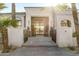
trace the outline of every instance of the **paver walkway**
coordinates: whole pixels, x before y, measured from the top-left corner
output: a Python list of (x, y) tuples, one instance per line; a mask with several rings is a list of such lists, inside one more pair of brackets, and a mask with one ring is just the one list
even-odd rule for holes
[(50, 37), (45, 37), (39, 36), (41, 37), (38, 36), (36, 37), (30, 37), (28, 41), (22, 46), (24, 47), (19, 48), (12, 52), (8, 53), (1, 53), (0, 55), (5, 56), (72, 56), (79, 55), (79, 54), (75, 54), (70, 52), (70, 51), (63, 48), (61, 48), (57, 47), (55, 43), (52, 41)]
[(30, 37), (26, 43), (25, 42), (24, 46), (56, 46), (56, 44), (52, 41), (51, 37), (38, 36), (34, 37)]

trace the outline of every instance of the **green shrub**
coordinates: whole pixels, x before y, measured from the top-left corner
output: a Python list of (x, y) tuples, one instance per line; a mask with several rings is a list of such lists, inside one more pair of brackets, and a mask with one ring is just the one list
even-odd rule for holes
[(79, 37), (79, 32), (74, 32), (73, 35), (73, 37)]
[(24, 32), (24, 43), (28, 40), (28, 36), (29, 36), (28, 30), (24, 29), (23, 34)]
[(18, 21), (16, 20), (10, 20), (10, 22), (11, 26), (16, 27), (18, 27)]
[(19, 26), (18, 25), (18, 20), (14, 19), (16, 20), (13, 20), (9, 18), (5, 17), (7, 18), (4, 17), (0, 19), (0, 28), (5, 27), (5, 28), (10, 26), (15, 27)]

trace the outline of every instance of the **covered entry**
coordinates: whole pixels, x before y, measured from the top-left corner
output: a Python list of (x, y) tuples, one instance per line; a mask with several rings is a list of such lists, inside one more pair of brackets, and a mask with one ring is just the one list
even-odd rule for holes
[(46, 35), (47, 36), (48, 35), (49, 25), (49, 21), (48, 17), (32, 17), (31, 20), (31, 28), (32, 34), (33, 36), (38, 35)]

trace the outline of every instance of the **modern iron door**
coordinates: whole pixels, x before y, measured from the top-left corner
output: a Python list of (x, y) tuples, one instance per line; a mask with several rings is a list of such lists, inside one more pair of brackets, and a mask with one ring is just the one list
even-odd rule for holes
[(48, 17), (32, 17), (31, 25), (32, 35), (47, 35), (48, 33), (48, 25), (49, 27), (48, 22)]

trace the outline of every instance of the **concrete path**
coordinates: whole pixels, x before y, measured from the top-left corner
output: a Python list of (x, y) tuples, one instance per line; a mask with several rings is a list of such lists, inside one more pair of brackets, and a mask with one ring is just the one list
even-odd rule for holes
[(8, 53), (1, 53), (0, 55), (5, 56), (74, 56), (79, 55), (79, 54), (75, 54), (71, 52), (70, 51), (65, 49), (66, 48), (61, 48), (57, 47), (55, 43), (52, 41), (50, 37), (45, 37), (39, 36), (41, 37), (30, 37), (28, 41), (22, 46), (24, 47), (19, 48), (12, 52)]
[(56, 46), (56, 44), (52, 41), (51, 37), (38, 36), (34, 37), (30, 37), (28, 40), (23, 46)]

